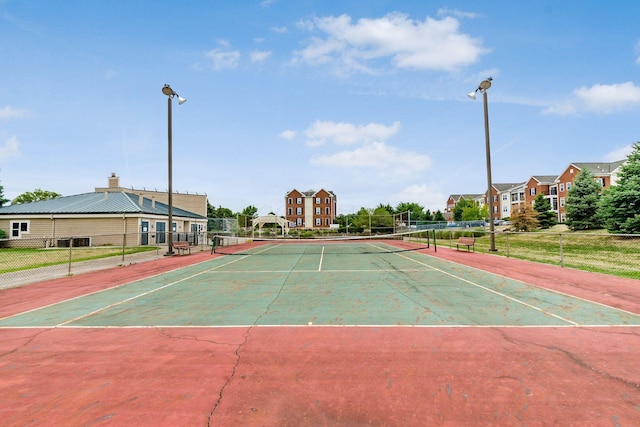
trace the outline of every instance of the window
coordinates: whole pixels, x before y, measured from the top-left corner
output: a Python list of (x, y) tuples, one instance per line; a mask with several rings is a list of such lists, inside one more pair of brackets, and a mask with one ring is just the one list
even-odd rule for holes
[(506, 193), (502, 195), (502, 200), (506, 201), (507, 199), (508, 201), (508, 193), (507, 195)]
[(321, 226), (321, 218), (316, 218), (315, 221), (315, 225), (317, 226)]
[(328, 227), (330, 225), (330, 221), (329, 218), (326, 218), (325, 221), (325, 225)]
[(330, 209), (329, 207), (325, 207), (325, 213), (326, 215), (330, 215)]
[(550, 195), (556, 195), (558, 194), (557, 187), (553, 186), (555, 187), (550, 187)]
[(571, 187), (571, 182), (568, 182), (566, 185), (567, 192), (570, 191)]
[(509, 211), (507, 206), (505, 205), (504, 207), (503, 205), (502, 212), (507, 213)]
[(321, 204), (321, 198), (317, 197), (315, 200), (316, 204)]
[(330, 198), (325, 198), (325, 204), (330, 204)]
[(303, 208), (300, 207), (296, 208), (296, 215), (302, 215), (302, 209)]
[(292, 215), (292, 208), (288, 208), (287, 211), (287, 215), (290, 216)]
[(497, 195), (494, 195), (493, 197), (493, 201), (494, 203), (498, 201), (498, 199)]
[(600, 177), (595, 177), (597, 178), (593, 178), (603, 187), (605, 186), (605, 182), (604, 178)]
[(531, 196), (535, 196), (536, 194), (536, 188), (531, 188), (529, 189), (530, 195)]
[(301, 218), (297, 218), (296, 223), (297, 226), (301, 226), (302, 224), (302, 220)]
[(557, 198), (553, 198), (552, 201), (552, 206), (553, 210), (557, 211), (558, 209), (558, 202)]
[(293, 199), (292, 198), (288, 198), (288, 202), (286, 203), (291, 204), (293, 203)]
[(565, 206), (565, 199), (566, 198), (562, 197), (560, 199), (560, 206), (563, 207)]
[(16, 222), (11, 222), (11, 238), (21, 238), (23, 233), (24, 234), (28, 234), (29, 232), (29, 222), (27, 221), (18, 221)]
[(315, 213), (316, 215), (320, 215), (321, 213), (321, 209), (320, 207), (316, 207), (315, 209)]
[(298, 197), (297, 199), (296, 197), (296, 204), (302, 204), (302, 198)]
[(494, 210), (493, 208), (494, 213), (498, 213), (498, 207), (496, 206), (494, 206)]
[(564, 183), (560, 183), (559, 186), (559, 190), (560, 192), (564, 192)]

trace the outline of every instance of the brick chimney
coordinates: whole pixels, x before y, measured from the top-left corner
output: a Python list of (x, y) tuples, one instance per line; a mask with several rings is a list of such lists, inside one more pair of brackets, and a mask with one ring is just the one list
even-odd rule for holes
[(108, 186), (110, 189), (119, 188), (120, 188), (119, 179), (119, 177), (114, 173), (112, 173), (110, 177), (108, 179)]

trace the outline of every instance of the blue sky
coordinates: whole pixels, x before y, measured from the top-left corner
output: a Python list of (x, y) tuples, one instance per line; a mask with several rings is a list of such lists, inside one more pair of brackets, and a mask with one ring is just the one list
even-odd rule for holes
[(482, 193), (486, 188), (483, 105), (466, 97), (485, 77), (494, 77), (489, 97), (493, 182), (523, 182), (533, 175), (558, 175), (569, 163), (624, 160), (632, 143), (639, 141), (640, 105), (640, 3), (627, 1), (506, 1), (324, 0), (162, 1), (0, 0), (0, 181), (7, 199), (38, 188), (68, 195), (84, 193), (107, 184), (108, 175), (116, 173), (125, 187), (167, 190), (167, 101), (161, 90), (165, 82), (188, 101), (184, 105), (173, 104), (173, 190), (207, 194), (211, 204), (239, 211), (252, 204), (262, 213), (284, 214), (284, 195), (291, 190), (326, 189), (336, 192), (340, 214), (385, 204), (414, 201), (434, 211), (444, 209), (448, 194)]

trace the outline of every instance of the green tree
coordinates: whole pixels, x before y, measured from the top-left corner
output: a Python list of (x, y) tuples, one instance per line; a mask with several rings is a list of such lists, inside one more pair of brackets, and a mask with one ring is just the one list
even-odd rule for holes
[(232, 218), (236, 216), (230, 209), (220, 206), (216, 208), (207, 202), (207, 216), (210, 218)]
[(599, 215), (598, 206), (601, 195), (600, 194), (602, 187), (594, 178), (593, 174), (585, 168), (578, 173), (571, 188), (568, 193), (565, 207), (567, 215), (566, 225), (572, 230), (583, 230), (600, 228), (603, 224)]
[[(369, 227), (372, 221), (372, 211), (363, 207), (361, 207), (359, 211), (355, 214), (349, 215), (349, 228), (348, 226), (350, 232), (361, 232), (365, 229), (369, 229)], [(387, 210), (383, 208), (385, 211)]]
[(640, 233), (640, 141), (634, 144), (625, 164), (621, 166), (616, 185), (612, 186), (604, 192), (600, 200), (599, 209), (600, 216), (607, 230), (611, 233), (636, 234)]
[(392, 214), (385, 206), (380, 206), (373, 211), (371, 222), (371, 231), (379, 233), (388, 233), (393, 231), (393, 219)]
[(464, 207), (462, 211), (462, 216), (461, 221), (473, 221), (483, 219), (480, 210), (479, 206), (475, 203), (471, 202)]
[(433, 217), (433, 221), (442, 222), (446, 221), (446, 218), (443, 213), (439, 210), (438, 210), (434, 213)]
[(252, 226), (252, 219), (256, 218), (258, 210), (255, 206), (251, 205), (245, 207), (242, 212), (237, 214), (238, 220), (238, 226), (242, 228), (248, 228)]
[(394, 211), (390, 213), (401, 213), (410, 212), (410, 221), (418, 221), (425, 220), (426, 215), (425, 214), (424, 207), (417, 203), (401, 202), (396, 207)]
[(40, 189), (36, 189), (32, 192), (27, 192), (23, 193), (12, 200), (11, 205), (21, 204), (34, 202), (63, 197), (58, 193), (54, 192)]
[(6, 203), (10, 201), (4, 197), (4, 189), (2, 185), (0, 185), (0, 207), (1, 207)]
[(513, 229), (517, 231), (522, 231), (527, 232), (535, 230), (539, 226), (538, 221), (536, 217), (536, 213), (530, 206), (526, 205), (520, 207), (517, 212), (513, 213), (510, 218)]
[(556, 213), (551, 210), (551, 206), (550, 201), (541, 194), (538, 194), (534, 201), (534, 209), (537, 213), (537, 219), (540, 227), (544, 229), (549, 228), (557, 223), (557, 217)]
[(463, 220), (463, 212), (465, 208), (472, 205), (473, 203), (461, 198), (459, 202), (457, 203), (453, 209), (453, 217), (454, 221), (458, 222)]

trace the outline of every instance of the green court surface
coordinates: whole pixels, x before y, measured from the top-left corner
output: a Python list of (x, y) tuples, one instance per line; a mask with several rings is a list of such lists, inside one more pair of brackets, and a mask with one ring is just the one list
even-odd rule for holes
[(404, 251), (382, 243), (336, 244), (324, 244), (260, 246), (246, 253), (223, 256), (173, 271), (1, 319), (0, 327), (91, 327), (270, 326), (545, 326), (612, 326), (640, 325), (639, 315), (548, 290), (427, 255), (417, 251)]

